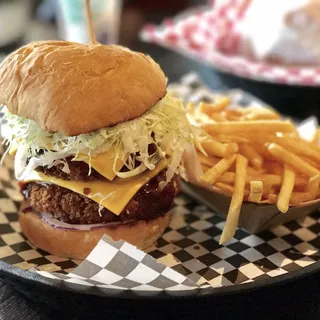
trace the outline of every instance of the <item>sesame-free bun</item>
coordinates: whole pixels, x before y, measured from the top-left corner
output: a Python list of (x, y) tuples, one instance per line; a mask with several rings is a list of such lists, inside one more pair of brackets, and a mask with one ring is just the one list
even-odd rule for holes
[(45, 130), (51, 132), (59, 132), (71, 136), (92, 132), (102, 128), (113, 126), (122, 122), (139, 117), (155, 105), (166, 93), (166, 78), (160, 67), (149, 57), (141, 53), (133, 52), (126, 48), (114, 45), (108, 46), (97, 44), (83, 44), (64, 41), (42, 41), (28, 44), (9, 55), (0, 66), (0, 105), (5, 104), (10, 112), (19, 116), (36, 121)]
[(104, 228), (87, 231), (75, 231), (55, 228), (49, 225), (41, 219), (40, 215), (32, 211), (27, 212), (20, 212), (19, 220), (23, 233), (34, 246), (57, 256), (75, 259), (85, 259), (94, 248), (105, 233), (114, 240), (124, 240), (130, 243), (140, 249), (145, 249), (152, 245), (163, 233), (169, 222), (170, 214), (168, 213), (150, 221), (145, 221), (141, 220), (132, 224), (107, 226)]

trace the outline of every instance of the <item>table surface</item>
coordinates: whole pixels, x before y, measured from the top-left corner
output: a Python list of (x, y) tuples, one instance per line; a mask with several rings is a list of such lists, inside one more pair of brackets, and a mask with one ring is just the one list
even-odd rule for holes
[(13, 319), (36, 320), (48, 319), (58, 319), (57, 316), (61, 316), (56, 313), (53, 315), (51, 310), (47, 307), (37, 305), (37, 304), (27, 300), (23, 295), (17, 292), (10, 286), (1, 281), (0, 282), (0, 319), (10, 320)]

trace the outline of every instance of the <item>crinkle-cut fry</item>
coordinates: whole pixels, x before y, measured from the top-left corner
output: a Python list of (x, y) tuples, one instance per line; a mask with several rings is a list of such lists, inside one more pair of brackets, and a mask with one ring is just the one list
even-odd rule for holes
[(200, 178), (202, 182), (207, 183), (213, 185), (219, 178), (224, 173), (229, 170), (229, 169), (236, 159), (236, 155), (229, 156), (231, 157), (221, 159), (215, 166), (210, 169), (203, 175)]
[(274, 142), (279, 145), (292, 152), (295, 154), (309, 158), (317, 162), (319, 162), (320, 156), (320, 148), (319, 148), (308, 142), (301, 139), (300, 140), (284, 138), (285, 137), (272, 137), (272, 141), (270, 138), (270, 141)]
[(245, 191), (245, 183), (246, 171), (248, 164), (248, 160), (244, 157), (242, 155), (238, 154), (236, 158), (236, 174), (234, 187), (234, 191), (232, 196), (230, 205), (226, 221), (219, 243), (222, 244), (226, 242), (232, 238), (235, 234), (239, 219), (242, 204), (244, 199)]
[(320, 174), (309, 179), (306, 189), (306, 192), (310, 194), (310, 200), (313, 200), (317, 198), (320, 194)]
[(278, 197), (277, 202), (277, 206), (280, 212), (285, 213), (289, 210), (289, 205), (291, 196), (294, 188), (295, 182), (295, 173), (289, 166), (285, 165), (283, 175), (282, 183), (280, 191)]
[(320, 174), (320, 171), (316, 168), (304, 161), (299, 157), (280, 146), (276, 144), (272, 143), (268, 148), (268, 149), (279, 161), (284, 163), (290, 166), (296, 171), (306, 175), (309, 177), (312, 177), (316, 175)]
[(215, 156), (223, 158), (226, 154), (227, 149), (226, 145), (212, 139), (213, 140), (205, 140), (201, 142), (201, 145), (207, 154), (211, 156)]
[(263, 192), (263, 185), (262, 181), (250, 181), (250, 195), (249, 193), (248, 201), (253, 202), (259, 203), (261, 200)]
[(239, 122), (235, 121), (215, 123), (211, 124), (205, 124), (201, 126), (205, 131), (212, 135), (219, 134), (240, 134), (243, 136), (244, 133), (250, 133), (251, 136), (254, 136), (253, 132), (264, 133), (289, 132), (295, 131), (295, 129), (291, 121), (266, 120), (258, 120), (256, 121), (245, 121)]
[(216, 165), (220, 160), (219, 158), (214, 157), (206, 156), (200, 152), (198, 150), (197, 153), (199, 160), (201, 164), (205, 164), (207, 166), (212, 167)]
[(256, 169), (261, 169), (263, 165), (263, 158), (251, 145), (247, 144), (240, 144), (239, 147), (239, 152), (248, 159), (249, 163)]
[(315, 132), (313, 137), (312, 139), (312, 143), (315, 145), (320, 147), (320, 128), (318, 128)]

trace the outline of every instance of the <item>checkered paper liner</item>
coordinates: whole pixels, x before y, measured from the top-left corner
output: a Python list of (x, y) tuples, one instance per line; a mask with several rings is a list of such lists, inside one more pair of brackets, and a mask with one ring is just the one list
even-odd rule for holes
[(166, 18), (161, 25), (147, 24), (140, 33), (140, 38), (144, 41), (158, 44), (185, 55), (198, 61), (206, 64), (224, 72), (230, 73), (245, 78), (267, 82), (304, 86), (320, 86), (320, 67), (308, 67), (272, 65), (262, 61), (257, 62), (246, 58), (238, 54), (239, 48), (242, 38), (236, 27), (237, 22), (241, 20), (245, 11), (248, 0), (215, 0), (213, 6), (193, 8), (173, 18)]
[[(309, 216), (254, 235), (238, 228), (234, 238), (224, 246), (219, 246), (218, 241), (225, 222), (220, 217), (189, 197), (183, 194), (176, 198), (169, 227), (155, 245), (145, 253), (122, 241), (116, 242), (105, 236), (87, 258), (83, 262), (54, 256), (33, 247), (22, 234), (18, 221), (18, 211), (22, 197), (18, 189), (18, 185), (13, 176), (13, 166), (12, 159), (6, 158), (4, 164), (0, 169), (0, 259), (12, 265), (33, 271), (55, 282), (57, 279), (65, 283), (78, 284), (88, 288), (95, 287), (117, 290), (133, 290), (138, 293), (148, 291), (150, 294), (165, 290), (170, 293), (182, 290), (192, 290), (208, 286), (216, 287), (229, 286), (271, 278), (298, 270), (319, 261), (320, 238), (320, 213), (316, 212)], [(188, 74), (182, 78), (180, 83), (168, 86), (170, 91), (186, 100), (201, 101), (212, 101), (215, 95), (204, 86), (195, 74)], [(256, 105), (261, 103), (243, 92), (237, 90), (229, 92), (234, 103), (244, 105)]]

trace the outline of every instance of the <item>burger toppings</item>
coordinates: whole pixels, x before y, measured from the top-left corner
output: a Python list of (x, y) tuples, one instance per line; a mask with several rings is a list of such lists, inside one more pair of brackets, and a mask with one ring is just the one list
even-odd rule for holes
[[(27, 202), (32, 208), (32, 212), (21, 210), (20, 223), (25, 236), (36, 246), (53, 254), (82, 260), (95, 246), (104, 233), (116, 240), (124, 240), (142, 249), (148, 247), (162, 234), (169, 222), (169, 210), (177, 193), (181, 161), (184, 150), (196, 140), (197, 131), (189, 123), (182, 101), (166, 94), (167, 80), (160, 67), (149, 57), (141, 53), (136, 53), (120, 46), (104, 46), (94, 42), (87, 45), (62, 41), (43, 41), (29, 44), (11, 53), (0, 66), (0, 98), (8, 124), (5, 141), (9, 147), (8, 152), (15, 156), (15, 173)], [(58, 230), (51, 227), (69, 230)], [(91, 232), (75, 232), (81, 230)]]
[(39, 212), (49, 213), (52, 217), (69, 224), (93, 224), (117, 222), (125, 223), (140, 220), (151, 220), (166, 213), (171, 207), (174, 198), (179, 188), (179, 183), (176, 175), (161, 191), (158, 186), (159, 182), (165, 180), (165, 171), (162, 171), (141, 188), (133, 197), (118, 216), (104, 207), (99, 213), (99, 204), (89, 199), (89, 198), (53, 184), (41, 184), (33, 182), (23, 186), (23, 192), (33, 209)]
[[(124, 179), (117, 177), (111, 182), (107, 179), (86, 181), (76, 180), (64, 180), (54, 176), (49, 176), (35, 170), (24, 180), (25, 184), (32, 182), (44, 183), (49, 184), (53, 184), (69, 190), (73, 192), (84, 196), (96, 202), (99, 206), (99, 212), (104, 208), (108, 209), (116, 215), (120, 215), (120, 214), (129, 202), (140, 189), (153, 178), (166, 168), (166, 161), (162, 160), (155, 166), (154, 170), (149, 170), (137, 176)], [(91, 191), (88, 195), (83, 192), (87, 190), (88, 187)], [(163, 178), (159, 183), (163, 182)]]
[[(188, 121), (182, 102), (178, 99), (174, 98), (168, 94), (152, 108), (139, 118), (119, 124), (113, 127), (105, 128), (91, 133), (74, 136), (65, 136), (61, 133), (50, 133), (43, 130), (36, 122), (6, 112), (9, 125), (11, 129), (6, 141), (14, 145), (17, 150), (15, 166), (17, 178), (24, 180), (30, 172), (40, 166), (50, 168), (57, 165), (63, 165), (63, 172), (67, 174), (71, 173), (70, 163), (63, 160), (71, 156), (74, 160), (84, 161), (89, 165), (89, 175), (92, 168), (101, 173), (101, 169), (95, 166), (95, 158), (103, 153), (111, 166), (107, 166), (116, 177), (123, 178), (137, 176), (147, 170), (153, 170), (158, 162), (164, 158), (168, 160), (166, 178), (161, 184), (162, 188), (170, 181), (180, 164), (185, 145), (194, 141), (196, 133)], [(154, 144), (157, 148), (151, 155), (148, 150), (150, 144)], [(125, 166), (127, 171), (120, 170)], [(40, 154), (39, 150), (46, 150)]]

